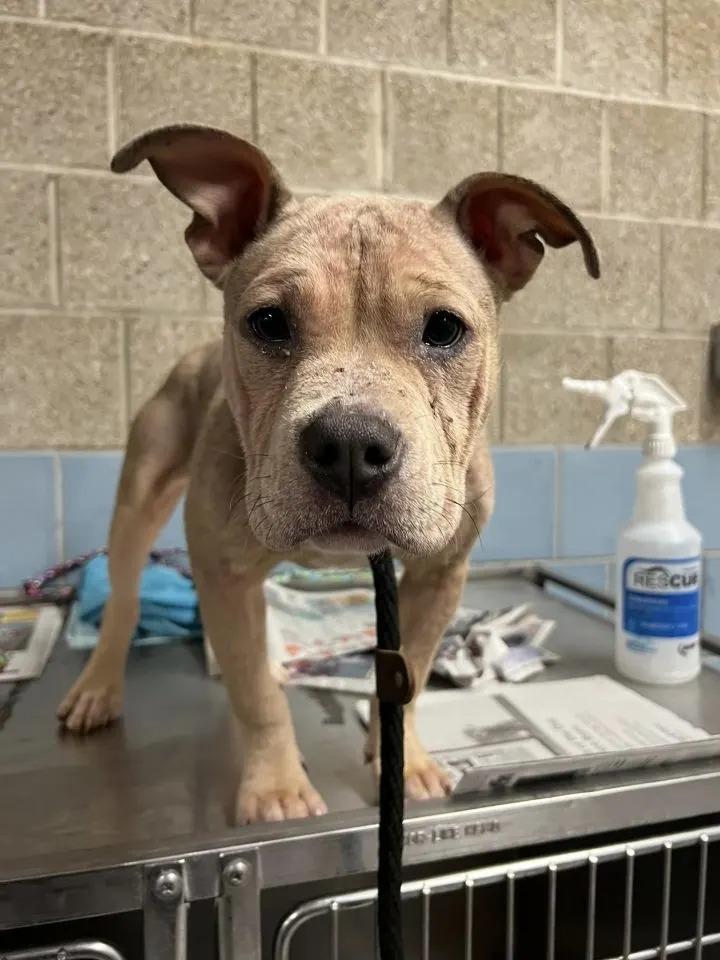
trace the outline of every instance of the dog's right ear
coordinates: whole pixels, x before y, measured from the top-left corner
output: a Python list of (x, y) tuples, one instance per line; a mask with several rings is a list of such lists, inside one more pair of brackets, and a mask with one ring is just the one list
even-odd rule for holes
[(112, 159), (111, 169), (119, 174), (130, 171), (144, 160), (149, 162), (160, 181), (194, 212), (194, 216), (185, 233), (185, 238), (201, 271), (217, 285), (221, 286), (225, 268), (253, 240), (263, 231), (290, 196), (273, 166), (264, 154), (251, 144), (226, 132), (207, 127), (179, 125), (150, 131), (121, 148)]

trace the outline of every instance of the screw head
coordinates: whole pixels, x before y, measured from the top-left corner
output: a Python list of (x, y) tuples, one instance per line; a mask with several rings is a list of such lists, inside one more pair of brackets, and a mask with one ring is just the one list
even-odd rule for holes
[(181, 895), (183, 890), (183, 879), (179, 871), (174, 868), (167, 868), (160, 871), (155, 879), (154, 888), (155, 897), (164, 902), (171, 902), (178, 899)]
[(241, 859), (237, 859), (232, 861), (225, 866), (223, 873), (224, 878), (227, 883), (232, 886), (241, 886), (248, 882), (251, 870), (250, 865), (245, 861)]

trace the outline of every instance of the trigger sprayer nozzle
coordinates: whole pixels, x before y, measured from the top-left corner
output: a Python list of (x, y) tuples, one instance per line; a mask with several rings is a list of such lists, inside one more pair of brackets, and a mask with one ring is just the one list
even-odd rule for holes
[(570, 391), (602, 399), (606, 405), (605, 415), (587, 446), (594, 447), (598, 445), (614, 422), (621, 416), (628, 415), (649, 425), (643, 451), (650, 457), (674, 457), (676, 447), (672, 432), (672, 419), (675, 413), (685, 410), (686, 406), (681, 397), (659, 376), (629, 369), (608, 380), (582, 380), (565, 377), (562, 382), (564, 388)]

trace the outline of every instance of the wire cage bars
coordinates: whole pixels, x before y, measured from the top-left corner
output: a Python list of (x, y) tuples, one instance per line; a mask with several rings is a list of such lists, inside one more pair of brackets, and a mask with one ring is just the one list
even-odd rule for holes
[[(407, 957), (413, 960), (549, 960), (647, 960), (677, 956), (695, 960), (720, 960), (720, 826), (701, 830), (661, 835), (649, 838), (506, 863), (404, 883), (403, 902)], [(274, 960), (290, 960), (311, 955), (320, 960), (364, 960), (378, 954), (374, 939), (376, 889), (365, 889), (307, 901), (287, 915), (275, 937)]]

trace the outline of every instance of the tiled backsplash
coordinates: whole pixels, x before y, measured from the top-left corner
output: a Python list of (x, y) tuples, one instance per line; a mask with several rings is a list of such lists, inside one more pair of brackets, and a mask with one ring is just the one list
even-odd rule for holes
[[(573, 447), (496, 447), (493, 452), (496, 474), (496, 510), (473, 553), (474, 561), (538, 559), (552, 561), (564, 573), (602, 590), (610, 585), (614, 570), (613, 557), (618, 531), (630, 516), (634, 493), (634, 474), (641, 455), (633, 449), (608, 447), (591, 451)], [(121, 463), (120, 451), (63, 453), (43, 452), (0, 453), (0, 585), (11, 585), (49, 565), (104, 545)], [(706, 552), (705, 629), (720, 636), (720, 446), (683, 447), (677, 458), (686, 471), (684, 487), (689, 519), (702, 531)], [(160, 546), (183, 546), (182, 510), (178, 508), (158, 542)]]

